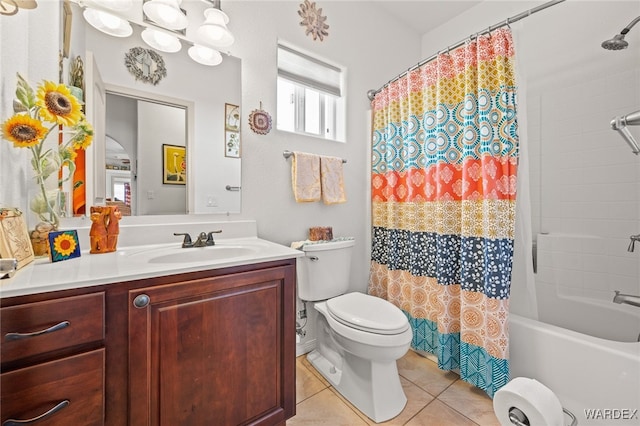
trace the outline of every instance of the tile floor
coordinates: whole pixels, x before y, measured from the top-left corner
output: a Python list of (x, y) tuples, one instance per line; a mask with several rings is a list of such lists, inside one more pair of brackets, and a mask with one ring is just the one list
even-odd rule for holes
[[(398, 416), (382, 424), (416, 426), (424, 425), (437, 426), (464, 426), (469, 425), (500, 426), (493, 412), (492, 401), (484, 392), (459, 379), (458, 374), (440, 371), (434, 361), (420, 356), (411, 350), (397, 362), (401, 381), (408, 400), (406, 407)], [(335, 426), (363, 426), (376, 424), (345, 400), (314, 368), (306, 359), (306, 355), (297, 357), (297, 372), (296, 395), (297, 399), (296, 416), (286, 422), (288, 426), (300, 425)]]

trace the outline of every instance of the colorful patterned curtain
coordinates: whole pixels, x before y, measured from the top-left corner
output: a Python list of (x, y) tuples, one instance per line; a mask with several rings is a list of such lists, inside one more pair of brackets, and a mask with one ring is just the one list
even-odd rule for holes
[(377, 94), (373, 102), (372, 214), (373, 225), (372, 258), (369, 293), (388, 300), (403, 310), (413, 327), (412, 347), (437, 355), (439, 368), (458, 371), (463, 379), (484, 390), (491, 396), (509, 381), (507, 317), (512, 266), (518, 150), (514, 48), (510, 29), (502, 28), (445, 53), (390, 84)]

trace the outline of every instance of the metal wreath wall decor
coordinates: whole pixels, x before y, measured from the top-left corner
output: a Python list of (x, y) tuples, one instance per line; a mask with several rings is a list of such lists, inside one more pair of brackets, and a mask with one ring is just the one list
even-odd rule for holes
[(146, 49), (142, 47), (132, 47), (125, 55), (125, 64), (131, 74), (133, 74), (136, 80), (142, 80), (143, 82), (150, 83), (157, 85), (161, 79), (167, 75), (167, 70), (163, 58), (156, 52), (150, 49)]

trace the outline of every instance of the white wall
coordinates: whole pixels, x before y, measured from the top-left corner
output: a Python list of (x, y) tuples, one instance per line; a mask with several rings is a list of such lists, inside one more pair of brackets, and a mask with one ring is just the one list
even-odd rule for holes
[[(237, 37), (230, 51), (243, 59), (242, 186), (242, 216), (257, 219), (259, 236), (285, 245), (308, 237), (308, 228), (316, 226), (333, 226), (334, 236), (352, 236), (356, 239), (351, 276), (352, 290), (366, 291), (370, 260), (369, 174), (370, 146), (369, 102), (365, 93), (371, 89), (377, 89), (408, 65), (420, 60), (420, 37), (376, 8), (359, 1), (323, 1), (318, 4), (327, 18), (329, 36), (321, 42), (305, 35), (298, 13), (300, 1), (223, 1), (222, 8), (231, 17), (229, 27)], [(276, 44), (280, 39), (346, 68), (347, 123), (346, 143), (327, 141), (276, 130)], [(319, 154), (343, 157), (347, 162), (344, 167), (347, 203), (329, 206), (318, 203), (296, 204), (291, 189), (291, 163), (282, 156), (284, 150), (313, 152)], [(251, 111), (260, 107), (260, 101), (273, 118), (273, 129), (268, 135), (257, 135), (250, 130), (246, 118)], [(306, 344), (315, 338), (313, 328), (307, 327), (308, 334), (301, 344)], [(382, 21), (387, 28), (393, 28), (392, 36), (379, 28)], [(316, 314), (309, 304), (310, 323)]]
[[(1, 123), (12, 115), (12, 102), (15, 96), (16, 86), (16, 73), (19, 73), (32, 84), (33, 88), (37, 91), (37, 85), (44, 79), (58, 81), (58, 51), (60, 32), (59, 22), (61, 14), (59, 4), (51, 2), (39, 2), (39, 13), (21, 10), (14, 16), (0, 16), (0, 117)], [(26, 195), (34, 185), (33, 174), (30, 163), (32, 156), (28, 149), (17, 149), (10, 143), (1, 138), (0, 143), (0, 206), (11, 206), (18, 207), (24, 212), (28, 212)], [(47, 141), (47, 146), (54, 146), (56, 139), (53, 134)], [(37, 32), (29, 31), (30, 28), (40, 28)]]
[[(352, 272), (353, 290), (366, 290), (370, 260), (368, 236), (370, 228), (368, 191), (369, 187), (368, 166), (370, 161), (367, 89), (377, 89), (406, 65), (419, 60), (420, 40), (419, 35), (396, 23), (382, 11), (358, 1), (325, 1), (320, 4), (327, 19), (329, 36), (321, 42), (305, 35), (297, 13), (300, 1), (230, 1), (222, 3), (222, 9), (231, 17), (229, 27), (236, 35), (236, 42), (230, 50), (243, 60), (243, 140), (242, 190), (243, 216), (257, 219), (259, 233), (261, 237), (284, 244), (307, 238), (309, 226), (332, 226), (336, 236), (354, 236), (356, 241)], [(255, 134), (249, 128), (246, 117), (250, 111), (259, 108), (260, 102), (275, 120), (276, 102), (276, 44), (279, 38), (347, 68), (347, 122), (346, 143), (328, 141), (277, 131), (274, 120), (272, 131), (266, 135)], [(321, 203), (295, 204), (291, 188), (291, 163), (281, 155), (284, 150), (298, 150), (342, 157), (348, 161), (344, 167), (347, 203), (338, 205), (326, 206)], [(392, 37), (380, 29), (379, 22), (385, 22), (394, 29)]]
[[(630, 47), (622, 51), (608, 51), (600, 47), (601, 42), (614, 36), (640, 13), (640, 3), (636, 1), (573, 1), (569, 0), (533, 15), (513, 25), (517, 38), (519, 69), (524, 77), (519, 89), (527, 103), (528, 136), (522, 135), (530, 155), (533, 225), (534, 235), (541, 232), (561, 235), (562, 244), (556, 249), (565, 261), (554, 261), (554, 271), (543, 268), (540, 278), (555, 284), (561, 294), (610, 300), (614, 289), (640, 294), (640, 252), (628, 253), (629, 235), (640, 233), (640, 158), (634, 155), (621, 137), (610, 129), (609, 121), (614, 117), (640, 109), (640, 27), (634, 27), (626, 37)], [(542, 3), (487, 1), (423, 37), (423, 53), (426, 57), (466, 36)], [(640, 127), (631, 128), (636, 139), (640, 141)]]

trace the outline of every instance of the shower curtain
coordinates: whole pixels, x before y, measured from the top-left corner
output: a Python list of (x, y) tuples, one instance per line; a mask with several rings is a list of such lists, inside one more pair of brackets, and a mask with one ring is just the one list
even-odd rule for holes
[(510, 28), (502, 28), (469, 41), (457, 49), (439, 54), (436, 59), (409, 72), (380, 91), (373, 100), (372, 199), (372, 256), (369, 293), (389, 300), (404, 311), (413, 329), (412, 348), (436, 354), (440, 369), (458, 371), (463, 379), (482, 389), (491, 396), (509, 380), (507, 319), (513, 252), (518, 144), (513, 40)]

